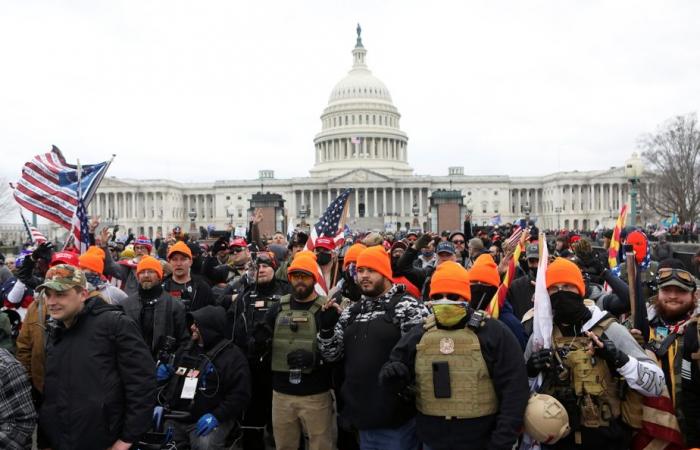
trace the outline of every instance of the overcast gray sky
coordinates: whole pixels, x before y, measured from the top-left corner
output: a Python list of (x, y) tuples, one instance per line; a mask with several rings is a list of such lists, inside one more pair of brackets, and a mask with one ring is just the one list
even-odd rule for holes
[(146, 1), (48, 1), (4, 0), (0, 17), (1, 66), (0, 75), (0, 175), (14, 180), (26, 160), (56, 144), (71, 161), (94, 162), (118, 155), (108, 175), (141, 178), (168, 178), (183, 181), (255, 178), (259, 169), (274, 169), (277, 177), (306, 176), (313, 163), (313, 136), (320, 131), (320, 116), (333, 86), (351, 67), (356, 23), (361, 22), (369, 67), (389, 88), (409, 138), (409, 161), (418, 174), (446, 174), (448, 165), (463, 165), (467, 174), (541, 175), (559, 170), (598, 169), (621, 164), (635, 148), (638, 137), (674, 115), (697, 111), (700, 97), (700, 2), (694, 1), (380, 1)]

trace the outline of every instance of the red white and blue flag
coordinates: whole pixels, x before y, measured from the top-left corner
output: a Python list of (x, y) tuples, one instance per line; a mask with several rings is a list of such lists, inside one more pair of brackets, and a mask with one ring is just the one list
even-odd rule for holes
[(307, 249), (312, 250), (315, 248), (316, 239), (320, 237), (329, 237), (334, 239), (336, 248), (342, 245), (345, 239), (344, 227), (347, 214), (347, 204), (348, 198), (352, 191), (351, 189), (346, 189), (332, 202), (311, 230), (309, 238), (306, 244)]
[(59, 149), (53, 145), (51, 152), (36, 156), (24, 165), (21, 177), (16, 186), (14, 197), (21, 206), (67, 229), (72, 231), (76, 245), (82, 247), (84, 242), (88, 242), (87, 219), (86, 207), (90, 202), (99, 184), (102, 180), (111, 161), (107, 161), (96, 164), (79, 166), (67, 164), (66, 160)]

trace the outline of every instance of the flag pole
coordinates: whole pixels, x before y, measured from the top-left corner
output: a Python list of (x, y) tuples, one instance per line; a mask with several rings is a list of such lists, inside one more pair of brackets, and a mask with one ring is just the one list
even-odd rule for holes
[[(78, 158), (76, 170), (77, 174), (77, 193), (78, 201), (76, 206), (76, 210), (74, 213), (74, 218), (77, 213), (77, 209), (78, 209), (82, 200), (82, 189), (81, 185), (82, 177), (82, 167)], [(70, 229), (67, 237), (63, 246), (63, 250), (66, 249), (73, 235), (75, 228), (75, 222), (76, 221), (72, 220)], [(74, 243), (78, 245), (80, 243)]]

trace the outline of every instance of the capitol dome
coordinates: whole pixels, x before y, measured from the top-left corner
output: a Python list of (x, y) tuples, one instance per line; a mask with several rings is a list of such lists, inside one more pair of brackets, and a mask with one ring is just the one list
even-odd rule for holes
[(361, 39), (361, 30), (358, 24), (356, 47), (352, 50), (353, 58), (353, 66), (346, 76), (337, 83), (331, 92), (328, 103), (321, 117), (322, 123), (322, 131), (316, 135), (314, 141), (316, 149), (315, 165), (310, 172), (313, 177), (334, 177), (360, 168), (374, 171), (387, 176), (411, 175), (413, 171), (407, 161), (407, 136), (400, 128), (399, 124), (401, 116), (394, 105), (389, 91), (385, 84), (371, 73), (366, 64), (366, 52)]

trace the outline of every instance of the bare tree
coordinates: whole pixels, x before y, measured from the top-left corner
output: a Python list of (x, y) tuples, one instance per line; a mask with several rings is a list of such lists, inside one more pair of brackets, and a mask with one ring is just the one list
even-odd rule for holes
[(650, 169), (649, 180), (654, 186), (652, 192), (646, 190), (642, 192), (642, 201), (662, 217), (669, 217), (676, 213), (680, 223), (687, 223), (695, 221), (700, 210), (700, 134), (696, 114), (692, 113), (685, 116), (677, 116), (667, 121), (657, 129), (656, 133), (644, 135), (640, 141), (642, 156)]
[(17, 219), (16, 215), (18, 208), (18, 206), (13, 196), (13, 192), (9, 185), (8, 180), (3, 177), (0, 177), (0, 222), (9, 221), (16, 221)]

